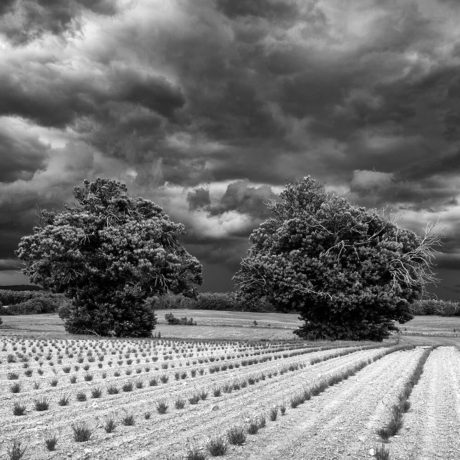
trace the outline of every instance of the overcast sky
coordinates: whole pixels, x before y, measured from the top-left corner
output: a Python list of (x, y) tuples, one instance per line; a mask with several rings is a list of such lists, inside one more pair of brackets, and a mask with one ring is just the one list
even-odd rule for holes
[(72, 187), (86, 178), (111, 177), (126, 182), (131, 193), (155, 200), (175, 219), (187, 224), (186, 246), (205, 266), (205, 290), (226, 290), (232, 287), (231, 278), (247, 248), (247, 235), (267, 216), (264, 203), (280, 192), (283, 184), (309, 174), (359, 205), (391, 208), (400, 224), (421, 232), (427, 222), (437, 222), (445, 241), (437, 261), (440, 284), (436, 291), (444, 298), (460, 298), (460, 2), (456, 0), (166, 0), (1, 0), (0, 13), (0, 284), (24, 282), (13, 254), (20, 237), (31, 232), (39, 208), (58, 208), (71, 199)]

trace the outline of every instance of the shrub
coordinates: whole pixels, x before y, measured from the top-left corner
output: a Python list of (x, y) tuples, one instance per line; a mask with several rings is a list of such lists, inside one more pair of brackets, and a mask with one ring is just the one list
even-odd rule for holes
[(84, 442), (88, 441), (91, 437), (93, 432), (91, 428), (85, 423), (83, 422), (79, 422), (81, 423), (71, 425), (73, 432), (74, 440), (77, 442)]
[(57, 435), (54, 434), (53, 436), (46, 439), (45, 440), (45, 444), (48, 451), (53, 451), (55, 450), (58, 439), (57, 440)]
[(135, 419), (133, 415), (131, 414), (126, 414), (122, 419), (122, 421), (123, 425), (128, 426), (133, 426), (135, 423)]
[(227, 444), (226, 444), (224, 439), (219, 437), (219, 438), (210, 439), (206, 445), (207, 449), (211, 455), (212, 456), (224, 456), (227, 451)]
[(276, 407), (274, 407), (270, 409), (270, 411), (269, 416), (271, 421), (275, 421), (277, 420), (278, 412), (278, 408)]
[(229, 430), (228, 429), (227, 436), (228, 442), (233, 445), (243, 445), (246, 440), (246, 435), (244, 429), (240, 427), (234, 427)]
[(122, 385), (122, 390), (125, 392), (131, 392), (133, 389), (133, 384), (132, 382), (128, 382)]
[(219, 388), (214, 388), (213, 391), (213, 395), (216, 397), (220, 397), (221, 395), (221, 389)]
[(259, 425), (257, 421), (256, 420), (252, 420), (249, 424), (247, 428), (247, 432), (252, 435), (257, 434), (257, 433), (259, 429)]
[(179, 398), (175, 400), (175, 408), (178, 409), (183, 409), (185, 406), (185, 401), (183, 399)]
[(165, 414), (167, 411), (168, 407), (165, 402), (158, 402), (156, 406), (157, 412), (160, 414)]
[(27, 447), (22, 447), (22, 443), (21, 442), (17, 440), (13, 440), (12, 444), (7, 448), (7, 453), (9, 460), (18, 460), (22, 459), (25, 454)]
[(428, 315), (451, 316), (460, 316), (460, 303), (458, 302), (445, 300), (431, 299), (424, 299), (422, 300), (417, 300), (410, 304), (410, 310), (411, 314), (416, 315)]
[(206, 460), (206, 455), (197, 448), (195, 447), (193, 447), (189, 449), (185, 457), (186, 460)]
[(62, 395), (60, 399), (58, 401), (58, 405), (63, 406), (67, 406), (69, 403), (70, 399), (69, 395)]
[(390, 456), (389, 452), (383, 444), (381, 446), (374, 449), (376, 451), (375, 452), (374, 456), (376, 460), (390, 460)]
[(25, 414), (26, 408), (25, 406), (17, 402), (15, 402), (13, 408), (13, 415), (17, 416), (21, 416)]
[(107, 388), (107, 393), (110, 395), (117, 394), (119, 393), (119, 389), (115, 386), (112, 385)]
[(96, 399), (101, 397), (102, 393), (102, 389), (98, 387), (91, 389), (91, 394), (92, 398)]
[(107, 433), (111, 433), (115, 430), (116, 426), (116, 423), (114, 418), (112, 417), (108, 417), (105, 421), (104, 425), (104, 429), (106, 432)]
[(14, 384), (10, 386), (10, 389), (11, 393), (19, 393), (21, 391), (21, 387), (19, 383), (14, 383)]
[(45, 397), (41, 397), (41, 398), (34, 400), (34, 402), (35, 410), (40, 411), (44, 411), (49, 409), (49, 400)]

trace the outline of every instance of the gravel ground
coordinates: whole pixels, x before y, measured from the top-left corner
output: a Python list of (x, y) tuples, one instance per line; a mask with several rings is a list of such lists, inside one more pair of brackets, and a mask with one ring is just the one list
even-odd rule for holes
[(392, 439), (389, 446), (392, 460), (460, 460), (460, 352), (453, 347), (440, 347), (432, 352), (425, 365), (423, 373), (419, 382), (414, 389), (410, 398), (411, 409), (404, 417), (404, 424), (399, 436)]

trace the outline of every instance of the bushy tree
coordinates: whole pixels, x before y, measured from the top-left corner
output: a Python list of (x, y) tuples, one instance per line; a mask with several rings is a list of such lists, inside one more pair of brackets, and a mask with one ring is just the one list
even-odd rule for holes
[(184, 229), (183, 225), (172, 221), (157, 204), (145, 199), (129, 197), (125, 184), (112, 180), (98, 178), (95, 182), (84, 181), (83, 185), (74, 189), (76, 204), (65, 208), (62, 212), (42, 211), (41, 224), (34, 228), (33, 235), (21, 238), (17, 254), (25, 263), (24, 271), (33, 283), (55, 292), (64, 293), (72, 302), (63, 312), (66, 330), (72, 333), (96, 333), (100, 335), (131, 336), (149, 336), (156, 323), (154, 312), (146, 299), (169, 292), (194, 295), (194, 284), (201, 284), (201, 266), (197, 259), (189, 254), (177, 240)]
[(281, 194), (279, 201), (271, 205), (271, 217), (254, 230), (250, 237), (251, 246), (235, 277), (240, 297), (245, 301), (250, 302), (265, 296), (282, 311), (298, 310), (304, 323), (295, 333), (304, 339), (321, 339), (382, 340), (395, 328), (394, 321), (405, 322), (410, 319), (409, 303), (420, 296), (425, 284), (432, 279), (431, 266), (436, 238), (428, 234), (420, 238), (414, 232), (401, 228), (377, 213), (353, 206), (345, 199), (327, 191), (311, 177), (307, 177), (287, 186)]

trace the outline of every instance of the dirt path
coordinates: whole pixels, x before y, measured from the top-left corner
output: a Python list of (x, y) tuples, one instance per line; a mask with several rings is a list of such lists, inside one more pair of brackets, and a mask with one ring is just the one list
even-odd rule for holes
[(281, 417), (277, 423), (271, 424), (257, 436), (249, 438), (248, 444), (243, 450), (234, 452), (229, 458), (233, 460), (249, 459), (254, 460), (279, 459), (288, 460), (307, 459), (311, 460), (356, 459), (370, 459), (369, 449), (373, 447), (377, 438), (375, 431), (378, 419), (384, 415), (391, 400), (406, 378), (415, 367), (422, 350), (418, 350), (393, 353), (370, 365), (353, 377), (333, 387), (294, 410), (290, 410), (285, 417)]
[(392, 460), (460, 460), (460, 352), (453, 347), (442, 347), (433, 351), (425, 364), (424, 371), (418, 384), (414, 389), (410, 399), (411, 409), (404, 417), (404, 425), (398, 437), (392, 439), (389, 445)]

